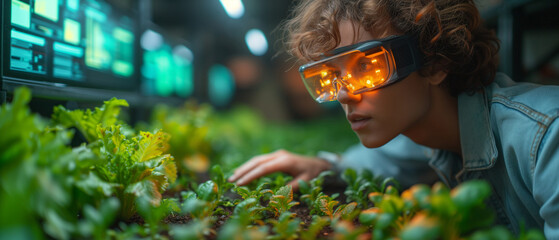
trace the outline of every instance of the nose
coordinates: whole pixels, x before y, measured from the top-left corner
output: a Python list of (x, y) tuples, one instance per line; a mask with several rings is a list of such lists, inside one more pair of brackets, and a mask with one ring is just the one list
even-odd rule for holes
[(346, 86), (341, 86), (338, 92), (337, 97), (338, 102), (339, 102), (342, 104), (346, 104), (353, 103), (361, 101), (361, 94), (353, 94), (348, 90)]

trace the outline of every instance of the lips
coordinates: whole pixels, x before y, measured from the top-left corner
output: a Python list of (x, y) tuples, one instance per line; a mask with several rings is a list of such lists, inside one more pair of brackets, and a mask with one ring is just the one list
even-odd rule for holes
[(366, 126), (370, 119), (371, 121), (371, 117), (368, 116), (355, 113), (352, 113), (347, 116), (347, 118), (353, 131), (357, 131), (362, 129), (366, 127)]

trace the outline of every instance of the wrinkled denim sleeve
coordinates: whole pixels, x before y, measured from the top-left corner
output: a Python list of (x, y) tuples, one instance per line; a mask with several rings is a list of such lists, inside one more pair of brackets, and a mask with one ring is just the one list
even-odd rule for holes
[(431, 184), (438, 180), (438, 176), (429, 165), (428, 162), (433, 154), (433, 150), (415, 143), (405, 136), (401, 135), (381, 147), (371, 149), (367, 148), (360, 144), (350, 147), (346, 152), (342, 154), (342, 159), (336, 167), (339, 172), (347, 168), (362, 169), (366, 169), (372, 171), (376, 176), (393, 177), (398, 181), (404, 190), (415, 184), (422, 183)]
[(559, 239), (559, 120), (555, 119), (548, 129), (541, 141), (536, 162), (532, 162), (533, 178), (533, 195), (535, 200), (541, 207), (539, 213), (545, 222), (544, 228), (544, 232), (547, 239)]

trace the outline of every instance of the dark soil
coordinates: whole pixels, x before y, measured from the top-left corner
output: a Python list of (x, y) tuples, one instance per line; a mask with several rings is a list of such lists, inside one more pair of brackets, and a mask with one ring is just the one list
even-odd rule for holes
[[(226, 207), (220, 206), (223, 210), (224, 214), (218, 215), (213, 215), (217, 218), (213, 223), (211, 234), (204, 239), (212, 240), (217, 239), (216, 233), (219, 233), (220, 229), (227, 221), (232, 214), (235, 207)], [(305, 231), (311, 223), (313, 215), (310, 212), (310, 208), (303, 203), (298, 204), (300, 205), (293, 206), (290, 210), (290, 212), (295, 213), (295, 217), (302, 221), (302, 231)], [(161, 222), (166, 225), (175, 225), (188, 224), (192, 219), (191, 217), (178, 214), (174, 214), (167, 217)], [(336, 200), (340, 201), (340, 205), (346, 203), (343, 193), (345, 186), (330, 185), (330, 187), (325, 187), (322, 192), (330, 196), (338, 192), (339, 196)], [(325, 226), (318, 234), (318, 238), (327, 238), (327, 236), (333, 233), (333, 229), (329, 226)], [(142, 225), (146, 222), (137, 214), (125, 222), (128, 224), (135, 224)], [(162, 195), (165, 198), (175, 198), (180, 199), (180, 193), (177, 191), (168, 191)], [(234, 193), (226, 193), (226, 197), (232, 200), (239, 198), (239, 196)], [(274, 218), (271, 214), (270, 216), (263, 216), (263, 220)], [(299, 194), (295, 193), (294, 201), (298, 201)], [(160, 233), (165, 235), (171, 239), (173, 239), (165, 232)], [(269, 226), (272, 232), (272, 226), (267, 223)], [(359, 225), (356, 219), (355, 225)], [(265, 206), (265, 202), (260, 203)], [(270, 236), (275, 233), (270, 232)]]

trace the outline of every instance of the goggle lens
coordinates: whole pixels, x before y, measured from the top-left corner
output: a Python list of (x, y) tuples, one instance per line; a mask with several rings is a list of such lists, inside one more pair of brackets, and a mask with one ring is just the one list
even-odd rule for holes
[(377, 48), (371, 51), (363, 52), (355, 51), (344, 54), (340, 56), (336, 56), (321, 63), (308, 67), (301, 72), (302, 78), (309, 92), (316, 101), (320, 102), (333, 101), (337, 99), (337, 94), (341, 87), (345, 87), (351, 94), (357, 94), (383, 86), (387, 81), (391, 74), (391, 64), (388, 52), (382, 48)]
[(335, 49), (325, 54), (329, 56), (318, 61), (305, 64), (299, 68), (302, 79), (309, 92), (314, 99), (319, 102), (324, 102), (337, 100), (338, 91), (343, 87), (349, 92), (353, 94), (358, 94), (387, 86), (404, 78), (421, 67), (423, 63), (423, 57), (416, 40), (413, 36), (401, 35), (399, 36), (391, 36), (381, 39), (367, 41)]

